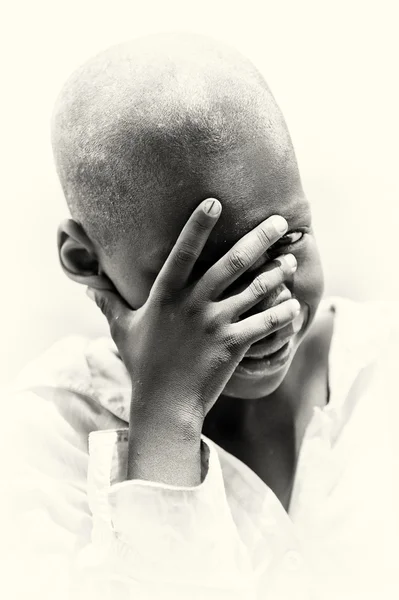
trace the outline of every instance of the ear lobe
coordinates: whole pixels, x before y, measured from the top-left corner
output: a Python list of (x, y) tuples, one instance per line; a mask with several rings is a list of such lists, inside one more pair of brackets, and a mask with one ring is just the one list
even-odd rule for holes
[(71, 238), (66, 238), (63, 242), (60, 248), (60, 257), (62, 265), (67, 272), (75, 276), (90, 276), (98, 274), (98, 262), (95, 256), (88, 251), (87, 249)]
[(113, 286), (108, 278), (101, 271), (98, 258), (92, 242), (84, 231), (81, 225), (71, 219), (67, 219), (61, 223), (58, 230), (57, 239), (58, 250), (61, 266), (65, 274), (72, 280), (87, 286), (99, 289), (112, 290)]

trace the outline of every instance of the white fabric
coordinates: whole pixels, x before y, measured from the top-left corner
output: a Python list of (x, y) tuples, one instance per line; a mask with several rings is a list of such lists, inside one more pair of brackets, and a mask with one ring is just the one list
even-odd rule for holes
[(2, 407), (4, 421), (2, 443), (2, 515), (1, 598), (114, 600), (160, 598), (300, 600), (399, 599), (399, 435), (399, 394), (397, 388), (399, 345), (399, 305), (395, 303), (358, 303), (334, 297), (323, 302), (335, 308), (335, 325), (329, 361), (331, 400), (323, 410), (316, 407), (302, 442), (289, 515), (268, 486), (247, 466), (203, 436), (202, 454), (204, 482), (196, 488), (180, 488), (142, 481), (125, 481), (130, 393), (129, 377), (109, 338), (92, 341), (76, 336), (59, 342), (22, 372), (15, 384), (5, 392)]

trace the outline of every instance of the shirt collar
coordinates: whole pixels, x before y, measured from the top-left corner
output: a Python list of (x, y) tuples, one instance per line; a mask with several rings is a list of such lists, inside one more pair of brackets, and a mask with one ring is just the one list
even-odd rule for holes
[(361, 303), (348, 299), (333, 296), (323, 300), (320, 307), (334, 309), (334, 326), (329, 355), (329, 373), (330, 395), (329, 402), (324, 408), (314, 407), (313, 418), (309, 424), (307, 434), (314, 437), (321, 436), (330, 444), (334, 443), (339, 436), (341, 430), (347, 421), (348, 415), (353, 409), (353, 398), (359, 397), (350, 393), (359, 375), (381, 355), (389, 339), (389, 315), (386, 319), (381, 318), (380, 311), (373, 310), (372, 303)]
[[(95, 399), (100, 405), (125, 422), (129, 422), (129, 413), (131, 397), (131, 379), (110, 336), (90, 340), (76, 336), (71, 336), (56, 344), (24, 370), (19, 378), (19, 388), (49, 386), (67, 389), (81, 395), (87, 395)], [(339, 415), (342, 409), (349, 389), (360, 371), (382, 351), (386, 343), (389, 330), (384, 324), (380, 311), (374, 316), (369, 303), (360, 303), (338, 297), (330, 297), (322, 300), (320, 309), (331, 307), (335, 312), (334, 327), (329, 358), (330, 402), (322, 411), (326, 415)]]
[[(349, 389), (360, 371), (380, 353), (386, 341), (387, 333), (387, 328), (381, 327), (381, 322), (370, 317), (370, 308), (367, 302), (363, 304), (351, 300), (333, 296), (323, 300), (319, 309), (332, 308), (335, 313), (334, 326), (329, 358), (329, 371), (331, 395), (329, 404), (322, 410), (327, 414), (335, 414), (339, 416)], [(127, 422), (129, 421), (129, 412), (131, 388), (130, 378), (122, 362), (119, 357), (117, 349), (111, 338), (100, 338), (89, 343), (86, 354), (88, 364), (90, 368), (93, 386), (99, 402), (117, 416)]]

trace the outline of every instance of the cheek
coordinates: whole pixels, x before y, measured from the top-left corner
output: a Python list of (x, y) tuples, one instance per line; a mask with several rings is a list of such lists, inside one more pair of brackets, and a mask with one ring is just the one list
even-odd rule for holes
[(130, 305), (132, 309), (137, 309), (141, 307), (146, 301), (149, 295), (151, 288), (151, 283), (149, 284), (146, 279), (141, 279), (131, 280), (126, 278), (122, 282), (119, 287), (119, 292), (124, 299)]
[(120, 260), (107, 265), (105, 272), (121, 296), (132, 309), (138, 309), (145, 303), (147, 299), (156, 276), (155, 273), (153, 277), (143, 273), (140, 269), (136, 268), (134, 264), (127, 266), (126, 261)]
[(293, 279), (293, 291), (298, 300), (302, 300), (308, 304), (312, 312), (317, 308), (324, 291), (324, 276), (320, 257), (314, 237), (309, 236), (308, 244), (302, 253), (297, 255), (298, 267)]

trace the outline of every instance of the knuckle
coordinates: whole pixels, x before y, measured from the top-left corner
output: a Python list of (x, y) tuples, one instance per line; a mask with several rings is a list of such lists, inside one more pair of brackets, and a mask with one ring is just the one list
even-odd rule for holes
[(203, 234), (209, 231), (209, 225), (210, 225), (209, 221), (206, 221), (198, 216), (193, 221), (192, 225), (192, 229), (195, 236)]
[(249, 254), (244, 248), (238, 248), (230, 253), (229, 258), (229, 265), (233, 272), (245, 268), (249, 261)]
[(224, 347), (227, 352), (233, 357), (242, 354), (242, 342), (239, 336), (229, 333), (225, 335)]
[(201, 314), (202, 308), (202, 307), (198, 301), (193, 300), (189, 302), (187, 302), (183, 305), (182, 310), (184, 313), (185, 317), (189, 320), (195, 319)]
[(276, 273), (276, 278), (279, 280), (283, 279), (285, 276), (285, 272), (287, 268), (287, 266), (284, 260), (278, 259), (275, 260), (277, 266)]
[(223, 320), (221, 313), (217, 309), (216, 307), (212, 307), (208, 310), (205, 322), (205, 333), (210, 336), (215, 337), (219, 332), (221, 328)]
[(258, 239), (262, 245), (263, 246), (267, 246), (267, 247), (271, 245), (273, 241), (273, 236), (271, 232), (266, 228), (264, 227), (260, 227), (257, 231), (257, 235)]
[(187, 264), (192, 262), (196, 257), (195, 253), (192, 247), (187, 245), (183, 245), (176, 251), (175, 256), (175, 263), (178, 267), (187, 265)]
[(270, 292), (268, 283), (265, 279), (265, 277), (260, 275), (256, 277), (253, 281), (251, 286), (251, 290), (255, 298), (256, 299), (262, 296), (266, 295)]
[(266, 328), (266, 329), (270, 330), (274, 329), (278, 326), (279, 322), (278, 316), (275, 310), (268, 310), (264, 315), (264, 320)]

